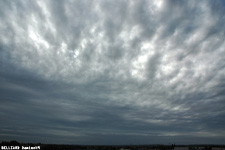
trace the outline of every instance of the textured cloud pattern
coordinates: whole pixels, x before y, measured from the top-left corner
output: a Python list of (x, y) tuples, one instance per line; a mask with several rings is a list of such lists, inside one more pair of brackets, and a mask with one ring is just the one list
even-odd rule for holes
[(4, 122), (0, 125), (1, 139), (6, 140), (16, 136), (20, 141), (32, 140), (30, 141), (95, 144), (165, 143), (172, 142), (183, 143), (203, 142), (224, 143), (225, 137), (225, 129), (223, 125), (225, 121), (225, 40), (225, 5), (223, 1), (186, 0), (141, 0), (137, 1), (121, 0), (110, 1), (106, 0), (58, 1), (49, 0), (29, 1), (25, 0), (19, 1), (1, 1), (0, 2), (0, 65), (0, 99), (1, 103), (0, 110), (0, 120)]

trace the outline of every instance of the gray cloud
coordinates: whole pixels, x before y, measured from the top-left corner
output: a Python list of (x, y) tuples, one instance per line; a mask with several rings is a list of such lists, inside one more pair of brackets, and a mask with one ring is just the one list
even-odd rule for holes
[(33, 142), (87, 144), (129, 144), (164, 143), (174, 142), (182, 144), (201, 143), (224, 144), (224, 135), (225, 96), (224, 63), (225, 31), (223, 27), (225, 22), (224, 13), (224, 2), (196, 1), (157, 0), (153, 1), (142, 0), (138, 1), (60, 1), (56, 2), (50, 1), (0, 1), (0, 17), (1, 21), (0, 26), (0, 98), (1, 104), (0, 108), (1, 132), (1, 140), (9, 140), (14, 139), (25, 142)]

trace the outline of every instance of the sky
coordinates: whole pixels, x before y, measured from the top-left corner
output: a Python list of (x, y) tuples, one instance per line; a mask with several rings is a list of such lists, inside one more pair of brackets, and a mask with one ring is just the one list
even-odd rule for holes
[(22, 142), (34, 142), (64, 144), (93, 144), (97, 145), (138, 144), (225, 144), (225, 14), (225, 2), (221, 0), (103, 0), (26, 0), (14, 1), (0, 0), (0, 123), (0, 141), (15, 140)]

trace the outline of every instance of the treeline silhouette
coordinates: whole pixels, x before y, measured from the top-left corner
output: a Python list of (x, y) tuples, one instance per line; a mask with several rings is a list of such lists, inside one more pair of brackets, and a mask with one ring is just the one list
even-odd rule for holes
[(77, 145), (57, 144), (53, 144), (33, 143), (20, 143), (14, 140), (12, 141), (3, 141), (0, 143), (1, 149), (5, 148), (9, 148), (6, 146), (19, 146), (21, 150), (23, 146), (24, 147), (29, 147), (27, 148), (38, 150), (36, 149), (45, 150), (172, 150), (182, 148), (186, 147), (186, 149), (191, 150), (225, 150), (225, 145), (174, 145), (176, 144), (168, 145)]

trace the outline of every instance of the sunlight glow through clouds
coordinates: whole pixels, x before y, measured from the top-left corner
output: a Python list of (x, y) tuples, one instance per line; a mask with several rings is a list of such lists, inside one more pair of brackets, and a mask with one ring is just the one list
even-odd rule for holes
[(133, 64), (132, 67), (131, 72), (132, 76), (136, 78), (141, 80), (145, 80), (146, 78), (145, 76), (146, 64), (149, 58), (155, 54), (155, 50), (153, 45), (151, 43), (147, 42), (146, 42), (144, 43), (143, 43), (140, 49), (140, 55), (135, 59), (134, 60), (132, 63)]
[(34, 45), (40, 50), (41, 49), (40, 45), (45, 47), (47, 50), (49, 48), (49, 44), (36, 32), (31, 28), (29, 28), (29, 36), (33, 41)]

